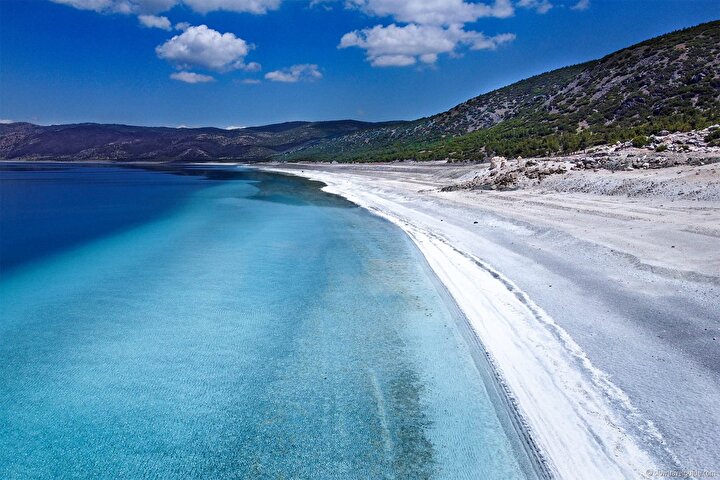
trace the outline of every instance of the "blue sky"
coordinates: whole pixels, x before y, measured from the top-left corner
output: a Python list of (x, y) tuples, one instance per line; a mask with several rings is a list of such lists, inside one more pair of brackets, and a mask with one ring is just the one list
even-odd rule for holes
[(32, 121), (40, 124), (91, 122), (178, 126), (249, 126), (292, 120), (319, 120), (353, 118), (371, 121), (417, 118), (439, 112), (476, 95), (541, 72), (595, 58), (659, 34), (720, 18), (719, 0), (488, 0), (484, 3), (461, 0), (0, 0), (0, 120)]

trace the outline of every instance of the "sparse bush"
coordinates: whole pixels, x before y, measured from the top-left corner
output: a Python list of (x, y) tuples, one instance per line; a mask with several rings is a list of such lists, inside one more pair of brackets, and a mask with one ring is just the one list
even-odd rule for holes
[(650, 143), (648, 137), (638, 135), (640, 136), (635, 136), (632, 140), (632, 145), (637, 148), (641, 148), (646, 146)]
[(712, 131), (705, 137), (704, 141), (705, 140), (710, 146), (720, 146), (720, 129), (716, 129)]

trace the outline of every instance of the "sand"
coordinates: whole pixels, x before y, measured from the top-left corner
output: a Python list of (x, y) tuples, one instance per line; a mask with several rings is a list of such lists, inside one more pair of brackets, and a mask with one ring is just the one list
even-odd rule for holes
[(328, 192), (339, 194), (400, 226), (410, 235), (457, 303), (480, 340), (551, 472), (560, 478), (641, 478), (662, 471), (704, 470), (720, 471), (720, 450), (716, 447), (720, 430), (720, 208), (720, 177), (712, 165), (626, 172), (578, 172), (550, 177), (537, 185), (514, 191), (440, 191), (441, 187), (473, 179), (483, 166), (435, 164), (400, 163), (379, 165), (269, 165), (264, 167), (326, 182)]

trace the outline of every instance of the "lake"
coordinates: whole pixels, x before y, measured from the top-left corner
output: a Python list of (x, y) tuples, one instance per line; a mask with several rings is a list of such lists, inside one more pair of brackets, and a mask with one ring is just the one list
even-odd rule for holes
[(51, 164), (6, 164), (0, 167), (0, 478), (295, 478), (312, 479), (439, 478), (536, 479), (536, 470), (480, 348), (453, 303), (409, 238), (396, 226), (340, 198), (321, 192), (319, 183), (237, 167), (132, 168)]

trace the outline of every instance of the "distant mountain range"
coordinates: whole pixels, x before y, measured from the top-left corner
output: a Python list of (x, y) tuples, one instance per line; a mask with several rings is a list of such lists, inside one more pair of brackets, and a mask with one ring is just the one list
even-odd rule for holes
[(663, 130), (686, 131), (720, 123), (720, 20), (661, 36), (624, 49), (597, 60), (548, 72), (474, 98), (443, 113), (411, 122), (369, 123), (349, 120), (325, 122), (294, 122), (235, 130), (140, 127), (90, 124), (43, 126), (21, 123), (0, 125), (0, 159), (26, 160), (207, 161), (313, 160), (318, 161), (376, 161), (406, 159), (476, 160), (495, 155), (523, 157), (576, 151), (590, 146), (628, 140), (643, 144), (646, 136)]
[(349, 120), (320, 122), (290, 122), (265, 126), (227, 130), (216, 128), (177, 128), (95, 124), (90, 123), (65, 125), (40, 126), (28, 123), (0, 124), (0, 159), (13, 160), (108, 161), (194, 162), (227, 161), (255, 161), (266, 160), (282, 153), (325, 139), (330, 139), (366, 129), (400, 126), (404, 122), (382, 123), (372, 123)]

